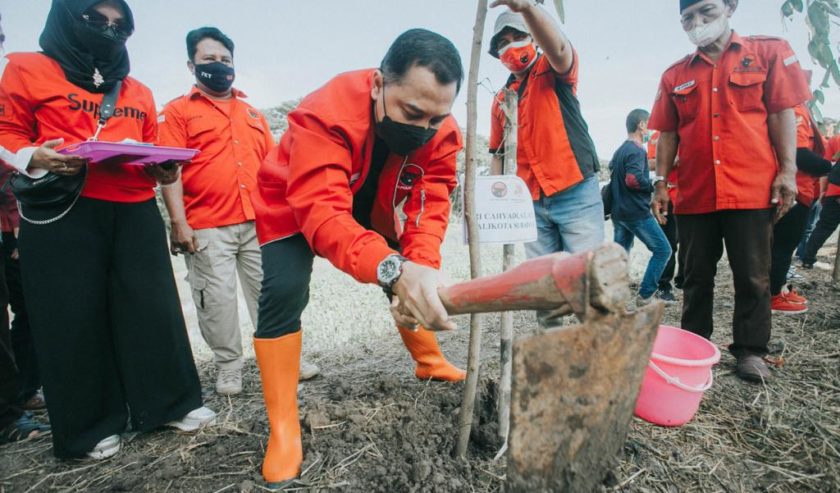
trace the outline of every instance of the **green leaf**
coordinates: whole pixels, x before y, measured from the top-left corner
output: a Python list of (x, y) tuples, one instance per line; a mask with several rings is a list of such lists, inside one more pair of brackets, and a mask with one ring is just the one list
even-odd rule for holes
[(818, 122), (822, 122), (824, 118), (819, 106), (813, 99), (812, 101), (808, 103), (808, 107), (814, 119)]
[(830, 23), (827, 10), (819, 3), (815, 2), (809, 5), (807, 16), (808, 16), (808, 20), (817, 36), (823, 36), (827, 37), (830, 30)]
[(825, 97), (823, 91), (818, 89), (813, 92), (813, 94), (815, 101), (819, 102), (819, 104), (824, 104), (825, 102)]
[(782, 15), (785, 17), (790, 17), (792, 16), (794, 12), (793, 7), (790, 0), (787, 1), (785, 1), (781, 8)]
[(837, 61), (834, 61), (831, 66), (830, 71), (836, 85), (840, 86), (840, 66)]
[(564, 7), (563, 0), (554, 0), (554, 4), (559, 18), (561, 22), (565, 24), (565, 12)]

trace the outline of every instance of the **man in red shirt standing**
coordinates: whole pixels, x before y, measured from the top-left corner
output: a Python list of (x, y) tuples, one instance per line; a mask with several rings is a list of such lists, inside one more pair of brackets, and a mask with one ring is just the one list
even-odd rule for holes
[(820, 177), (828, 174), (831, 169), (831, 163), (823, 157), (825, 153), (824, 141), (814, 120), (806, 104), (800, 104), (795, 109), (797, 129), (797, 171), (796, 175), (797, 187), (796, 202), (789, 212), (774, 225), (770, 276), (771, 310), (779, 314), (799, 314), (807, 312), (807, 300), (792, 288), (785, 289), (786, 278), (794, 251), (801, 240), (809, 222), (813, 205), (818, 201), (821, 194)]
[(665, 177), (670, 173), (679, 150), (678, 196), (674, 208), (685, 267), (682, 327), (709, 339), (712, 334), (716, 266), (725, 244), (734, 279), (735, 297), (732, 352), (738, 359), (736, 375), (749, 381), (762, 381), (772, 376), (764, 360), (771, 331), (769, 275), (773, 223), (789, 211), (796, 195), (796, 122), (793, 108), (812, 96), (793, 49), (784, 40), (766, 37), (741, 37), (732, 30), (728, 22), (738, 6), (737, 0), (680, 0), (681, 23), (698, 50), (671, 66), (662, 76), (649, 127), (661, 131), (657, 152), (656, 191), (652, 208), (663, 223), (670, 203)]
[(827, 184), (818, 221), (806, 244), (802, 256), (803, 267), (811, 269), (816, 261), (817, 252), (834, 232), (840, 224), (840, 155), (831, 155), (836, 160), (828, 177)]
[[(232, 86), (235, 77), (234, 60), (234, 42), (215, 27), (203, 27), (187, 34), (188, 67), (196, 78), (196, 84), (189, 93), (168, 103), (159, 117), (159, 145), (193, 148), (201, 150), (189, 165), (183, 168), (181, 179), (162, 189), (171, 220), (171, 246), (173, 254), (184, 253), (201, 333), (213, 352), (217, 370), (216, 391), (226, 396), (242, 392), (242, 346), (237, 297), (237, 271), (252, 322), (256, 328), (258, 302), (262, 277), (261, 256), (256, 234), (254, 207), (250, 195), (256, 188), (257, 172), (262, 161), (274, 144), (268, 123), (261, 113), (243, 100), (245, 94)], [(311, 378), (318, 371), (305, 368), (302, 374)]]

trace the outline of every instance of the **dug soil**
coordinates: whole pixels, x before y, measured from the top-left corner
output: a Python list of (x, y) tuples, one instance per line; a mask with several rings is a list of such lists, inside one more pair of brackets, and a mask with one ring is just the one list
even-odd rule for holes
[[(840, 491), (840, 290), (829, 286), (827, 272), (810, 270), (799, 287), (811, 300), (808, 314), (797, 317), (774, 317), (773, 360), (777, 365), (773, 380), (765, 385), (746, 384), (733, 376), (734, 360), (724, 349), (731, 339), (732, 288), (727, 266), (721, 264), (716, 301), (714, 342), (722, 348), (723, 360), (714, 370), (715, 384), (706, 395), (695, 419), (683, 428), (658, 428), (635, 418), (628, 439), (612, 473), (605, 480), (601, 491), (678, 492), (730, 491), (735, 492)], [(498, 350), (497, 316), (485, 318), (481, 393), (468, 461), (451, 457), (458, 433), (457, 422), (463, 385), (416, 381), (413, 367), (396, 334), (351, 349), (346, 354), (312, 351), (308, 356), (323, 368), (322, 376), (301, 385), (299, 394), (305, 458), (301, 480), (288, 491), (431, 492), (500, 491), (505, 479), (505, 459), (493, 460), (502, 442), (496, 437), (494, 408)], [(144, 435), (127, 435), (123, 452), (108, 461), (58, 461), (52, 457), (49, 437), (0, 447), (0, 492), (108, 491), (113, 492), (253, 492), (266, 490), (258, 472), (268, 432), (256, 366), (248, 360), (243, 395), (225, 399), (210, 392), (214, 376), (207, 362), (200, 366), (208, 405), (219, 413), (219, 425), (191, 435), (164, 430)], [(460, 365), (466, 361), (467, 319), (459, 319), (459, 333), (441, 337), (445, 352)], [(535, 328), (532, 314), (516, 314), (516, 330), (521, 336)], [(680, 305), (667, 308), (666, 323), (679, 324)]]

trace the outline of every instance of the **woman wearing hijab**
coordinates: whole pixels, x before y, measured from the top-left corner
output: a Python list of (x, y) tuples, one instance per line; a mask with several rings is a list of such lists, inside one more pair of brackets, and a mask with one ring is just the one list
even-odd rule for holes
[(178, 177), (178, 167), (86, 163), (81, 157), (62, 155), (54, 150), (57, 146), (85, 141), (95, 134), (104, 95), (121, 82), (114, 112), (99, 135), (99, 140), (155, 142), (157, 131), (155, 104), (149, 89), (129, 76), (129, 58), (124, 44), (135, 28), (131, 11), (124, 0), (54, 0), (40, 42), (43, 52), (9, 54), (0, 84), (0, 158), (32, 178), (50, 173), (71, 176), (86, 170), (86, 181), (80, 198), (64, 217), (45, 224), (22, 221), (19, 242), (24, 285), (52, 429), (55, 456), (63, 458), (83, 457), (104, 458), (117, 454), (127, 421), (136, 432), (168, 425), (188, 432), (215, 421), (215, 413), (202, 406), (202, 397), (168, 254), (164, 227), (153, 196), (156, 183), (168, 184)]

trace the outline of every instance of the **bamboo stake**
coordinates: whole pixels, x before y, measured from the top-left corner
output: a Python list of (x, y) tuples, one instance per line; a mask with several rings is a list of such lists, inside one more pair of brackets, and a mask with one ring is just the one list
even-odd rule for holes
[(834, 265), (833, 275), (833, 279), (835, 283), (840, 284), (840, 232), (838, 235), (837, 247)]
[[(467, 87), (468, 92), (467, 103), (466, 153), (465, 165), (466, 171), (464, 192), (465, 196), (465, 218), (469, 234), (469, 246), (471, 278), (480, 277), (481, 273), (478, 228), (475, 213), (476, 142), (478, 74), (484, 29), (487, 12), (488, 0), (478, 0), (474, 28)], [(476, 392), (479, 377), (481, 332), (482, 317), (478, 313), (471, 316), (467, 375), (459, 419), (459, 435), (455, 453), (456, 457), (465, 457), (467, 450), (472, 426)]]
[[(499, 424), (499, 435), (506, 443), (508, 435), (510, 422), (510, 406), (512, 371), (513, 313), (513, 312), (504, 312), (501, 317), (500, 340), (500, 372), (499, 395), (497, 405)], [(503, 165), (504, 173), (508, 175), (516, 175), (517, 170), (518, 120), (518, 95), (516, 91), (505, 89), (504, 112), (506, 116), (505, 133), (506, 138)], [(507, 271), (513, 266), (515, 249), (514, 244), (504, 244), (503, 249), (503, 271)]]

